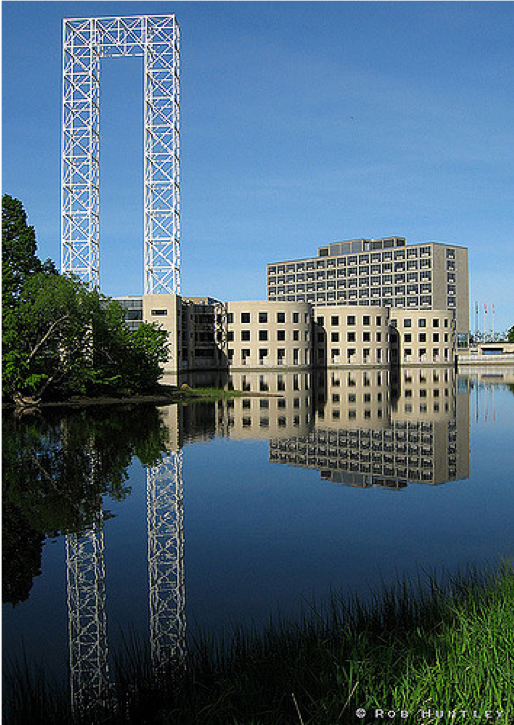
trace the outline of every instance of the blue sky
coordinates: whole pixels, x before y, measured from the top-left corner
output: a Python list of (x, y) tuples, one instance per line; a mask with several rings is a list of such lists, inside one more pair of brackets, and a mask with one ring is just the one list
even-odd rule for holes
[[(318, 246), (342, 239), (402, 235), (410, 242), (437, 241), (470, 247), (471, 305), (496, 302), (496, 330), (514, 325), (514, 4), (509, 2), (448, 3), (258, 2), (7, 2), (3, 2), (3, 191), (21, 199), (36, 230), (41, 256), (60, 260), (61, 18), (97, 15), (176, 13), (181, 27), (181, 158), (182, 288), (185, 295), (207, 294), (222, 299), (264, 299), (266, 262), (316, 255)], [(101, 99), (101, 288), (107, 295), (140, 294), (143, 285), (142, 200), (142, 60), (125, 58), (102, 60)]]

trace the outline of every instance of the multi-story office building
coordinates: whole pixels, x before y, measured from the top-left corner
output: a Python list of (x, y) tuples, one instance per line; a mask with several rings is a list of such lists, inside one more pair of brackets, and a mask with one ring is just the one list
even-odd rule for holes
[(212, 370), (279, 369), (357, 367), (384, 367), (403, 365), (450, 365), (454, 364), (455, 332), (454, 312), (450, 310), (408, 310), (378, 306), (314, 306), (309, 303), (257, 301), (220, 302), (209, 297), (191, 298), (162, 294), (119, 299), (127, 313), (127, 322), (132, 330), (143, 321), (157, 323), (169, 333), (168, 359), (164, 371), (175, 374), (183, 371)]
[(432, 242), (406, 245), (404, 237), (390, 237), (378, 239), (360, 239), (333, 243), (318, 249), (318, 256), (313, 258), (276, 262), (267, 265), (267, 297), (269, 301), (306, 302), (318, 306), (355, 305), (427, 310), (447, 310), (455, 312), (457, 334), (464, 339), (469, 330), (468, 248)]

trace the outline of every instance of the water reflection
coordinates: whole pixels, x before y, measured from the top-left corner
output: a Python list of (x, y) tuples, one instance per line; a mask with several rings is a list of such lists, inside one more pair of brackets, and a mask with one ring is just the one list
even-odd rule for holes
[[(268, 440), (269, 463), (319, 470), (322, 481), (366, 488), (378, 486), (400, 491), (412, 483), (438, 484), (469, 477), (469, 393), (457, 394), (457, 377), (449, 368), (424, 370), (403, 368), (396, 377), (384, 369), (281, 374), (249, 372), (202, 382), (244, 391), (244, 396), (212, 402), (193, 402), (189, 404), (77, 413), (25, 420), (9, 419), (4, 427), (4, 544), (18, 563), (28, 551), (24, 584), (16, 593), (18, 572), (12, 567), (4, 571), (8, 601), (14, 603), (28, 597), (31, 578), (39, 573), (43, 540), (65, 533), (66, 539), (67, 600), (69, 624), (69, 661), (72, 704), (77, 711), (100, 705), (111, 695), (104, 553), (104, 523), (111, 516), (105, 505), (105, 494), (119, 500), (128, 495), (127, 470), (134, 456), (146, 467), (148, 589), (151, 661), (155, 678), (171, 663), (182, 665), (186, 651), (183, 443), (219, 437)], [(33, 549), (39, 550), (39, 567), (34, 565)], [(19, 530), (28, 532), (21, 541)]]
[(269, 438), (269, 462), (318, 469), (323, 480), (362, 487), (377, 485), (395, 489), (405, 488), (409, 483), (438, 484), (469, 477), (469, 396), (456, 396), (456, 373), (449, 368), (424, 370), (404, 368), (396, 379), (386, 370), (331, 371), (327, 374), (290, 374), (276, 375), (256, 373), (236, 376), (230, 381), (236, 389), (243, 389), (255, 396), (232, 399), (218, 405), (217, 425), (219, 433), (237, 438)]

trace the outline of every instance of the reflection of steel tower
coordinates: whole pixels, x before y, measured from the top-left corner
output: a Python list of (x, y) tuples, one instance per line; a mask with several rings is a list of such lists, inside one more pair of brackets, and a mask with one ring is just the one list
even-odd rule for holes
[(142, 56), (144, 60), (144, 198), (145, 294), (164, 293), (180, 293), (179, 106), (179, 66), (180, 34), (175, 15), (140, 16), (68, 19), (63, 20), (63, 60), (61, 250), (62, 272), (75, 274), (92, 288), (99, 287), (99, 166), (100, 62), (102, 57)]
[(149, 589), (150, 597), (150, 630), (152, 662), (155, 671), (163, 670), (169, 663), (179, 664), (185, 656), (185, 631), (186, 627), (185, 612), (183, 503), (182, 451), (169, 452), (158, 465), (149, 468), (147, 472)]
[(67, 584), (69, 628), (71, 700), (73, 711), (83, 711), (89, 707), (94, 707), (104, 701), (107, 695), (109, 678), (108, 671), (108, 650), (105, 603), (104, 540), (101, 509), (90, 531), (80, 537), (75, 534), (69, 534), (66, 538)]

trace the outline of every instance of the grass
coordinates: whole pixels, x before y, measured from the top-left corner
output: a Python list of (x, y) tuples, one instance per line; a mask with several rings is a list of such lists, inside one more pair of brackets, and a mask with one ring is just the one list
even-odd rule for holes
[[(264, 632), (239, 631), (224, 647), (206, 638), (196, 643), (183, 668), (172, 670), (158, 682), (152, 675), (148, 654), (133, 638), (126, 645), (125, 651), (119, 654), (114, 701), (119, 703), (76, 722), (131, 723), (250, 725), (324, 725), (374, 722), (374, 709), (391, 710), (411, 713), (405, 723), (478, 722), (471, 714), (474, 709), (484, 718), (484, 711), (504, 711), (500, 718), (494, 713), (493, 723), (514, 723), (514, 565), (505, 563), (494, 573), (469, 572), (440, 585), (432, 578), (427, 582), (399, 583), (396, 587), (382, 590), (365, 605), (356, 598), (350, 601), (334, 598), (322, 609), (311, 609), (295, 622), (274, 621)], [(31, 695), (27, 678), (19, 674), (10, 681), (12, 723), (74, 722), (53, 691), (38, 680), (33, 683), (36, 692)], [(456, 719), (437, 719), (436, 711), (458, 711)], [(356, 718), (356, 708), (364, 708), (369, 714), (365, 720)], [(24, 720), (30, 700), (38, 704), (30, 711), (31, 719)], [(46, 699), (49, 709), (41, 720)], [(18, 718), (15, 705), (24, 707)]]

